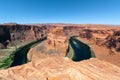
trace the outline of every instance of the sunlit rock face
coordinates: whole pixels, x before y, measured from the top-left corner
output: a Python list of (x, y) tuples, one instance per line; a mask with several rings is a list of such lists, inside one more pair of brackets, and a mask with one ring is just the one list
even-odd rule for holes
[(0, 80), (120, 80), (120, 68), (111, 64), (107, 62), (101, 61), (97, 59), (83, 60), (85, 61), (78, 62), (74, 62), (71, 60), (67, 58), (63, 57), (51, 57), (40, 60), (38, 58), (38, 60), (27, 63), (27, 64), (15, 67), (4, 70), (0, 70)]
[(57, 56), (61, 56), (65, 57), (68, 49), (68, 44), (69, 44), (67, 36), (65, 34), (63, 27), (58, 27), (50, 29), (50, 31), (47, 37), (47, 40), (41, 43), (35, 47), (30, 49), (30, 50), (27, 55), (28, 60), (34, 60), (38, 58), (41, 59), (48, 57)]
[(59, 55), (65, 56), (67, 51), (68, 45), (68, 39), (66, 35), (65, 34), (63, 27), (57, 27), (55, 28), (50, 30), (50, 33), (48, 35), (46, 45), (47, 50), (55, 50), (59, 52), (60, 52), (65, 54), (61, 54)]
[(11, 38), (10, 33), (8, 28), (1, 26), (0, 27), (0, 49), (2, 49), (6, 48), (9, 43), (10, 40), (11, 42)]

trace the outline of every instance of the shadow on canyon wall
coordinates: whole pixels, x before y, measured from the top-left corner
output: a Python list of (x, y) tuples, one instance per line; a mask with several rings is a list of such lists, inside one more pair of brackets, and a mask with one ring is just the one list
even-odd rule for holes
[(73, 53), (69, 52), (69, 54), (73, 54), (72, 59), (74, 61), (79, 61), (91, 58), (91, 57), (95, 57), (95, 55), (91, 48), (92, 47), (90, 47), (86, 44), (75, 38), (72, 37), (69, 39), (69, 43), (72, 49), (73, 49)]

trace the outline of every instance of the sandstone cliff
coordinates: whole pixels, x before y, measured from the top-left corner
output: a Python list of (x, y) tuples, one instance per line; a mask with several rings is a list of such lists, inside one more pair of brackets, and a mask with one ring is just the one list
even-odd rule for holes
[(10, 32), (8, 28), (4, 27), (1, 27), (0, 25), (0, 49), (6, 48), (8, 44), (9, 41), (10, 43), (11, 39)]
[[(44, 26), (27, 25), (15, 24), (0, 24), (0, 69), (2, 69), (10, 67), (14, 62), (18, 60), (20, 60), (22, 61), (19, 61), (21, 65), (22, 63), (20, 62), (22, 62), (23, 55), (27, 54), (27, 52), (32, 45), (40, 41), (42, 37), (43, 40), (43, 38), (45, 39), (47, 28)], [(18, 51), (22, 49), (22, 47), (26, 48), (22, 50), (21, 53)], [(20, 55), (17, 58), (17, 60), (16, 59), (16, 54)], [(28, 43), (28, 47), (27, 48), (25, 47)], [(27, 61), (24, 61), (27, 59), (24, 59), (23, 63)], [(13, 61), (14, 59), (15, 61)]]
[(49, 31), (47, 38), (47, 41), (45, 41), (41, 43), (37, 46), (33, 48), (31, 48), (27, 55), (28, 60), (33, 60), (39, 58), (41, 59), (46, 57), (55, 56), (64, 56), (65, 57), (67, 52), (69, 41), (68, 43), (68, 39), (66, 35), (65, 34), (63, 27), (58, 27), (50, 29), (50, 33)]
[(13, 44), (14, 41), (15, 43), (16, 44), (23, 42), (31, 41), (39, 39), (44, 36), (46, 36), (47, 32), (47, 30), (46, 26), (42, 26), (28, 25), (13, 24), (3, 24), (5, 25), (0, 25), (0, 48), (6, 48), (8, 44), (8, 39), (10, 43), (11, 40)]
[[(50, 30), (50, 34), (49, 32), (47, 39), (46, 47), (48, 50), (52, 50), (61, 51), (61, 53), (66, 53), (67, 52), (68, 44), (68, 39), (64, 31), (63, 27), (57, 27), (55, 28)], [(63, 56), (65, 56), (65, 54), (60, 54)]]

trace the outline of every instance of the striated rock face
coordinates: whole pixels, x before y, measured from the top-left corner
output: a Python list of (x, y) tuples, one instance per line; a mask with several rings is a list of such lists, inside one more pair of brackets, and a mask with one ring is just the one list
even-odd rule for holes
[[(101, 46), (103, 46), (109, 49), (109, 54), (118, 54), (116, 53), (120, 52), (120, 32), (119, 34), (120, 30), (92, 30), (90, 28), (89, 32), (90, 33), (86, 32), (84, 33), (83, 31), (84, 35), (81, 35), (80, 33), (80, 37), (85, 38), (89, 40), (95, 44)], [(91, 30), (91, 33), (90, 31)]]
[(40, 27), (32, 25), (17, 25), (19, 24), (15, 25), (9, 26), (11, 34), (11, 39), (14, 40), (19, 40), (23, 41), (34, 40), (39, 39), (45, 34), (46, 28), (47, 27)]
[[(44, 26), (42, 26), (38, 27), (40, 26), (30, 25), (26, 25), (12, 24), (3, 24), (5, 25), (0, 25), (0, 27), (4, 28), (8, 28), (9, 32), (10, 33), (8, 34), (12, 36), (10, 37), (12, 41), (21, 41), (21, 42), (33, 40), (39, 39), (46, 34), (46, 29), (48, 29)], [(6, 38), (10, 38), (8, 37), (10, 36), (6, 36)]]
[(118, 52), (120, 52), (120, 31), (114, 31), (114, 32), (110, 37), (109, 35), (106, 39), (106, 43), (105, 43), (108, 48), (110, 48), (112, 54), (114, 51), (114, 50)]
[(24, 65), (19, 66), (0, 71), (0, 80), (119, 80), (120, 78), (120, 68), (109, 63), (95, 59), (86, 60), (79, 62), (74, 62), (67, 58), (57, 57), (50, 57), (52, 58), (48, 58), (40, 60), (39, 59), (36, 61), (30, 62)]
[(38, 58), (42, 59), (43, 58), (54, 56), (61, 56), (65, 57), (68, 49), (68, 44), (69, 44), (67, 36), (65, 34), (63, 27), (55, 27), (57, 28), (50, 29), (50, 31), (47, 38), (47, 41), (42, 42), (42, 43), (35, 47), (30, 49), (30, 50), (27, 55), (28, 60), (33, 60)]
[[(59, 52), (60, 50), (61, 52), (62, 53), (66, 53), (67, 52), (68, 44), (68, 39), (66, 35), (65, 34), (63, 27), (57, 27), (55, 28), (50, 30), (50, 33), (48, 34), (46, 46), (48, 50), (55, 50)], [(65, 56), (65, 54), (60, 54), (63, 56)]]
[(114, 53), (116, 53), (120, 52), (119, 48), (120, 49), (119, 45), (120, 47), (119, 42), (120, 44), (119, 40), (120, 36), (120, 28), (118, 27), (112, 27), (109, 25), (80, 25), (78, 26), (65, 26), (64, 29), (65, 27), (65, 32), (69, 34), (69, 36), (73, 35), (76, 36), (76, 35), (80, 37), (80, 38), (84, 38), (90, 41), (92, 42), (90, 43), (92, 43), (99, 46), (103, 46), (109, 49), (111, 51), (109, 51), (110, 53), (108, 54)]
[(8, 44), (8, 41), (11, 41), (11, 38), (10, 33), (8, 28), (4, 27), (1, 27), (0, 25), (0, 49), (6, 48)]
[(114, 26), (108, 25), (80, 25), (76, 26), (67, 26), (63, 27), (65, 28), (65, 32), (69, 35), (67, 36), (75, 35), (73, 36), (78, 36), (81, 40), (82, 41), (90, 45), (95, 53), (96, 57), (102, 60), (104, 60), (116, 65), (120, 67), (120, 60), (119, 62), (120, 56), (120, 40), (119, 42), (120, 38), (120, 27), (118, 26), (112, 25)]

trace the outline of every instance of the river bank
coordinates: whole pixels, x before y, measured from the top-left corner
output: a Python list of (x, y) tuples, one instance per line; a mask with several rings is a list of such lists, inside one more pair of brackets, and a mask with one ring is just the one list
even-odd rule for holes
[[(8, 53), (9, 55), (8, 56), (3, 58), (3, 60), (1, 60), (0, 67), (0, 69), (4, 69), (15, 66), (23, 64), (27, 62), (27, 56), (26, 58), (27, 54), (27, 53), (31, 47), (35, 46), (42, 41), (46, 39), (46, 37), (44, 37), (40, 39), (35, 41), (32, 41), (26, 44), (22, 45), (18, 47), (16, 48), (18, 49), (14, 49), (10, 51), (8, 50), (10, 49), (7, 49), (8, 51), (6, 54)], [(4, 49), (3, 54), (5, 51)]]

